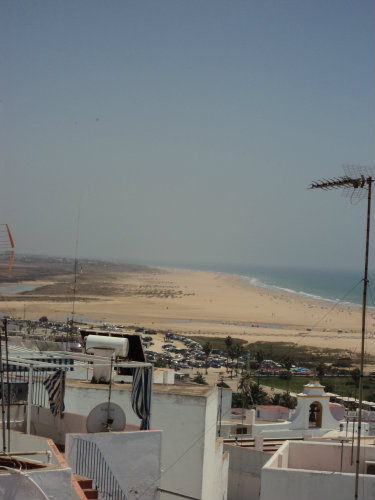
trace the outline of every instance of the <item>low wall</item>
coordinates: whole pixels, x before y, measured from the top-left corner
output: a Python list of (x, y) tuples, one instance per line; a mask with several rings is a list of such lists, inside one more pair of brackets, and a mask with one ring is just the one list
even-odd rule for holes
[(82, 439), (96, 443), (126, 494), (129, 500), (155, 500), (159, 498), (158, 488), (161, 474), (161, 431), (139, 431), (135, 432), (122, 432), (79, 434), (71, 434), (67, 435), (65, 455), (68, 463), (72, 470), (76, 470), (77, 450), (77, 439)]
[[(354, 494), (354, 474), (349, 474), (295, 470), (287, 470), (283, 469), (277, 470), (270, 470), (262, 469), (261, 492), (260, 500), (309, 500), (317, 498), (323, 499), (338, 500), (353, 498)], [(373, 476), (361, 476), (359, 482), (359, 498), (363, 500), (372, 500), (375, 495), (375, 485)]]
[(66, 433), (86, 433), (86, 423), (87, 417), (83, 415), (68, 412), (64, 413), (63, 419), (58, 416), (53, 416), (51, 412), (48, 408), (33, 405), (31, 413), (31, 433), (34, 434), (52, 439), (56, 444), (65, 445)]
[(258, 500), (260, 495), (261, 475), (262, 466), (270, 459), (270, 454), (260, 451), (244, 448), (234, 445), (224, 445), (224, 451), (229, 452), (229, 469), (228, 492), (228, 500)]
[[(12, 431), (10, 435), (10, 453), (16, 453), (24, 451), (26, 452), (33, 451), (38, 451), (44, 453), (33, 455), (19, 455), (22, 457), (36, 460), (45, 464), (50, 463), (57, 466), (61, 465), (55, 453), (55, 448), (48, 439), (39, 436), (29, 435), (19, 432)], [(49, 452), (48, 454), (43, 452)], [(47, 456), (50, 455), (50, 458)]]

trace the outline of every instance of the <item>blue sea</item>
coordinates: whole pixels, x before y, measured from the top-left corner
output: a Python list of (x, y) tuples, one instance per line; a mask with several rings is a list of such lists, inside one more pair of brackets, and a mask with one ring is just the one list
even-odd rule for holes
[[(278, 292), (285, 292), (312, 299), (321, 299), (336, 303), (338, 302), (344, 305), (361, 305), (363, 292), (363, 271), (357, 270), (306, 269), (286, 267), (266, 267), (217, 264), (173, 264), (173, 267), (226, 273), (241, 277), (243, 281), (255, 286), (261, 287)], [(372, 273), (369, 277), (369, 285), (367, 293), (367, 303), (368, 307), (374, 307), (374, 277)]]

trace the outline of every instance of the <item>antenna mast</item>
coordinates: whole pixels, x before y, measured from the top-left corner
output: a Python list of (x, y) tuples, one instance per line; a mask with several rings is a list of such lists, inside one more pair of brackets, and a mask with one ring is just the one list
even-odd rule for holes
[(0, 224), (0, 250), (5, 252), (9, 252), (10, 250), (10, 257), (8, 269), (8, 274), (10, 274), (14, 258), (15, 253), (14, 251), (14, 247), (15, 247), (11, 232), (9, 227), (8, 224)]
[(366, 317), (368, 278), (369, 237), (370, 233), (371, 206), (372, 186), (374, 179), (374, 173), (372, 168), (347, 165), (343, 167), (346, 175), (333, 179), (314, 182), (310, 185), (310, 189), (318, 189), (329, 190), (339, 188), (343, 188), (346, 195), (350, 195), (351, 198), (357, 198), (361, 199), (366, 198), (366, 190), (367, 192), (367, 213), (366, 236), (365, 259), (363, 285), (362, 314), (361, 348), (360, 369), (359, 396), (358, 421), (357, 434), (356, 468), (355, 479), (355, 490), (354, 499), (358, 500), (360, 450), (361, 438), (362, 409), (363, 395), (363, 380), (365, 345)]

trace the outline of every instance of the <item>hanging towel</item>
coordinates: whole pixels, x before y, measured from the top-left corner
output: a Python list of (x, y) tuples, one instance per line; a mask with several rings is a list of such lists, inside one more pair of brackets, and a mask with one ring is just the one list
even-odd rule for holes
[(50, 410), (54, 416), (59, 415), (62, 419), (65, 408), (64, 402), (65, 384), (65, 378), (66, 372), (63, 370), (56, 370), (56, 372), (45, 379), (43, 383), (46, 389), (49, 396)]
[(148, 430), (150, 426), (151, 395), (152, 385), (152, 373), (151, 368), (136, 368), (133, 372), (133, 380), (131, 397), (132, 407), (137, 416), (142, 420), (140, 430)]

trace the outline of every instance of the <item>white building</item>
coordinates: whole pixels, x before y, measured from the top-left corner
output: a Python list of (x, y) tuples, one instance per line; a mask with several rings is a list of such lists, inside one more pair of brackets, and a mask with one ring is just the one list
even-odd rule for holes
[(325, 432), (339, 428), (338, 422), (333, 416), (330, 410), (329, 403), (329, 395), (325, 394), (324, 388), (318, 381), (314, 381), (304, 386), (303, 393), (297, 394), (297, 407), (295, 412), (291, 419), (290, 429), (298, 429), (309, 430), (315, 435), (319, 433), (320, 435)]
[[(154, 384), (152, 400), (152, 428), (163, 430), (163, 440), (161, 460), (162, 464), (162, 471), (160, 479), (161, 498), (176, 498), (176, 494), (184, 495), (200, 499), (227, 499), (227, 489), (229, 457), (223, 450), (223, 440), (216, 437), (216, 430), (218, 390), (214, 387), (194, 384), (184, 385)], [(108, 396), (108, 385), (93, 384), (88, 381), (67, 380), (65, 398), (66, 411), (87, 416), (94, 406), (107, 400)], [(131, 408), (130, 394), (131, 388), (130, 384), (113, 383), (110, 400), (122, 407), (125, 412), (128, 423), (138, 425), (140, 421)]]
[(228, 500), (258, 500), (260, 495), (262, 467), (270, 460), (270, 453), (254, 449), (244, 448), (235, 444), (224, 444), (224, 450), (228, 452), (230, 456), (229, 467), (228, 494)]
[[(198, 499), (227, 499), (227, 490), (229, 457), (223, 450), (223, 440), (217, 436), (218, 391), (216, 387), (194, 384), (182, 385), (172, 384), (167, 372), (162, 377), (164, 384), (153, 384), (151, 412), (151, 428), (163, 430), (163, 442), (159, 472), (155, 468), (157, 451), (161, 446), (151, 443), (159, 441), (157, 437), (152, 438), (151, 431), (135, 432), (139, 437), (139, 450), (143, 450), (143, 459), (147, 465), (152, 456), (154, 485), (165, 499), (177, 498), (181, 495)], [(97, 438), (85, 434), (86, 418), (97, 404), (109, 402), (109, 398), (125, 411), (127, 422), (126, 430), (131, 431), (139, 429), (140, 419), (132, 409), (131, 400), (131, 384), (126, 382), (128, 375), (115, 376), (110, 389), (107, 383), (91, 383), (91, 368), (102, 370), (113, 363), (105, 356), (90, 356), (82, 354), (61, 353), (48, 360), (69, 370), (72, 357), (79, 362), (80, 369), (68, 373), (69, 377), (65, 380), (65, 413), (63, 419), (51, 415), (45, 405), (43, 381), (45, 376), (40, 370), (51, 370), (51, 364), (44, 359), (37, 359), (29, 353), (16, 353), (10, 358), (12, 366), (26, 367), (29, 371), (28, 379), (36, 382), (32, 384), (33, 391), (29, 391), (25, 427), (27, 432), (38, 433), (51, 438), (59, 445), (67, 444), (68, 458), (74, 469), (75, 465), (73, 448), (78, 448), (67, 434), (76, 434), (74, 439), (85, 446), (88, 441), (104, 448), (115, 456), (115, 462), (124, 468), (127, 463), (126, 453), (128, 452), (132, 462), (132, 449), (136, 445), (116, 447), (121, 440), (130, 438), (130, 432), (121, 433), (111, 446), (104, 446), (103, 439), (111, 440), (111, 433), (104, 433)], [(126, 362), (116, 365), (129, 371), (138, 366), (143, 366), (141, 362)], [(112, 462), (111, 456), (105, 460), (112, 463), (111, 468), (116, 469), (119, 482), (126, 477)], [(131, 483), (124, 480), (123, 489)], [(13, 423), (18, 426), (22, 424), (22, 420)], [(147, 442), (150, 442), (150, 452), (147, 451)], [(141, 471), (141, 458), (137, 464)], [(31, 400), (36, 395), (38, 401)], [(146, 485), (147, 481), (143, 476), (143, 481)], [(138, 486), (131, 487), (138, 491)], [(67, 365), (69, 357), (69, 369)]]
[(291, 410), (285, 407), (277, 405), (256, 405), (256, 418), (262, 420), (270, 421), (285, 420), (289, 420)]
[[(338, 431), (344, 428), (345, 422), (341, 422), (334, 417), (333, 413), (339, 417), (341, 414), (336, 407), (330, 406), (329, 395), (324, 392), (324, 387), (317, 381), (313, 381), (304, 386), (303, 392), (296, 395), (297, 399), (297, 407), (289, 420), (279, 421), (272, 423), (255, 423), (251, 426), (253, 435), (262, 435), (265, 437), (281, 437), (285, 438), (292, 437), (305, 437), (309, 436), (320, 437), (332, 431)], [(363, 434), (368, 434), (369, 427), (367, 423), (363, 423), (362, 430)]]
[[(355, 487), (356, 447), (354, 447), (352, 460), (352, 445), (338, 442), (287, 441), (273, 456), (262, 469), (261, 478), (261, 491), (260, 500), (316, 500), (320, 499), (341, 500), (348, 500), (354, 498)], [(363, 500), (369, 500), (375, 497), (374, 464), (374, 446), (361, 446), (359, 483), (358, 499)]]
[(71, 470), (51, 440), (11, 431), (10, 435), (11, 441), (11, 452), (0, 457), (1, 472), (0, 477), (0, 498), (6, 500), (28, 500), (32, 499), (39, 500), (52, 499), (71, 500), (80, 499), (80, 486), (73, 483)]

